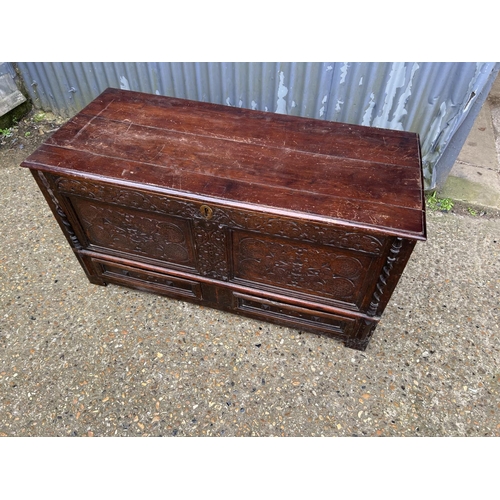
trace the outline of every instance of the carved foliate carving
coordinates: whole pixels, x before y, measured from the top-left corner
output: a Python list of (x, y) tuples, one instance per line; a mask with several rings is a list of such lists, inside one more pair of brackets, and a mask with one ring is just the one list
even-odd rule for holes
[(114, 205), (118, 205), (152, 212), (156, 212), (186, 217), (187, 218), (201, 217), (198, 211), (197, 205), (191, 202), (170, 197), (109, 185), (91, 183), (86, 181), (82, 181), (75, 179), (60, 178), (56, 181), (59, 190), (68, 194), (72, 194)]
[(308, 221), (298, 221), (284, 217), (277, 218), (249, 212), (232, 210), (218, 212), (217, 219), (220, 223), (245, 230), (295, 239), (302, 241), (340, 247), (353, 250), (376, 254), (380, 253), (383, 245), (383, 238), (354, 232), (348, 232)]
[(312, 293), (344, 302), (354, 303), (368, 264), (365, 256), (355, 257), (350, 255), (334, 254), (327, 248), (304, 244), (295, 244), (284, 239), (264, 238), (235, 234), (234, 241), (234, 254), (235, 277), (246, 280), (267, 283), (271, 285)]
[[(297, 221), (290, 218), (271, 216), (257, 212), (251, 212), (223, 207), (212, 207), (211, 222), (221, 225), (310, 242), (339, 247), (372, 254), (380, 254), (385, 240), (381, 237), (359, 232), (342, 230), (309, 221)], [(101, 185), (74, 179), (59, 178), (57, 181), (58, 189), (69, 194), (73, 194), (110, 203), (156, 212), (167, 213), (192, 219), (205, 220), (200, 211), (200, 206), (197, 202), (157, 194), (137, 191), (110, 185)]]
[(225, 230), (214, 223), (203, 221), (194, 221), (194, 235), (197, 248), (198, 264), (199, 273), (205, 276), (226, 281), (228, 280), (228, 261), (226, 251), (226, 234)]
[(185, 220), (139, 211), (123, 208), (117, 209), (104, 203), (82, 199), (74, 199), (73, 204), (90, 242), (95, 245), (179, 264), (194, 267), (194, 252), (192, 247), (189, 223)]
[(38, 171), (37, 174), (49, 195), (54, 205), (59, 218), (63, 225), (66, 233), (70, 239), (72, 244), (74, 248), (79, 249), (83, 248), (78, 238), (75, 233), (73, 228), (65, 212), (60, 205), (59, 201), (55, 196), (49, 183), (44, 174), (40, 171)]

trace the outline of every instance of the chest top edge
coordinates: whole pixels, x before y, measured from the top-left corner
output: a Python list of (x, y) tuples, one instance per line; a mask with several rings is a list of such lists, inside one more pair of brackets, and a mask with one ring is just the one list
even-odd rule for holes
[(337, 217), (320, 215), (313, 212), (307, 212), (299, 207), (285, 209), (270, 205), (234, 201), (211, 196), (139, 183), (126, 180), (118, 180), (96, 175), (88, 175), (69, 170), (65, 171), (59, 168), (55, 170), (49, 167), (24, 162), (23, 166), (30, 169), (34, 175), (38, 172), (49, 174), (56, 179), (76, 180), (78, 188), (72, 191), (71, 194), (86, 197), (95, 188), (101, 188), (106, 190), (106, 185), (122, 193), (133, 192), (164, 198), (179, 200), (200, 205), (207, 205), (216, 210), (234, 210), (250, 213), (258, 213), (274, 218), (280, 218), (297, 221), (317, 223), (348, 231), (355, 231), (374, 234), (374, 235), (399, 237), (410, 240), (423, 241), (427, 239), (424, 220), (425, 214), (422, 215), (422, 231), (388, 227), (363, 222), (363, 213), (360, 213), (360, 220), (348, 219)]

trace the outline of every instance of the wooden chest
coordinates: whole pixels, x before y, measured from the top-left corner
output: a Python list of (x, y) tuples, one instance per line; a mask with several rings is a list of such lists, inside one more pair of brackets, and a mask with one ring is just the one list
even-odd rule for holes
[(98, 285), (118, 284), (342, 339), (347, 346), (364, 351), (417, 241), (426, 239), (425, 216), (419, 141), (416, 134), (275, 114), (109, 88), (66, 124), (21, 164), (31, 171), (90, 281)]

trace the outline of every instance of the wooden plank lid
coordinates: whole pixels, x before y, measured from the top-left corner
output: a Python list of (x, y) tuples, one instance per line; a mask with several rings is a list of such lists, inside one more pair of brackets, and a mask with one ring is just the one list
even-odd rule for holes
[(245, 109), (109, 88), (55, 133), (36, 151), (22, 163), (24, 167), (152, 189), (176, 195), (189, 195), (237, 207), (323, 221), (421, 240), (425, 239), (425, 210), (420, 152), (418, 135), (414, 133), (367, 127)]

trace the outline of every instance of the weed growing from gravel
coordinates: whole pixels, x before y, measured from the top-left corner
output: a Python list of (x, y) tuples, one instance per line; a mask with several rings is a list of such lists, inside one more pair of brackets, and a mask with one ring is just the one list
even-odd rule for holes
[(434, 210), (438, 210), (446, 212), (450, 212), (454, 205), (453, 201), (449, 198), (438, 198), (436, 190), (432, 194), (427, 197), (427, 205), (429, 209)]

